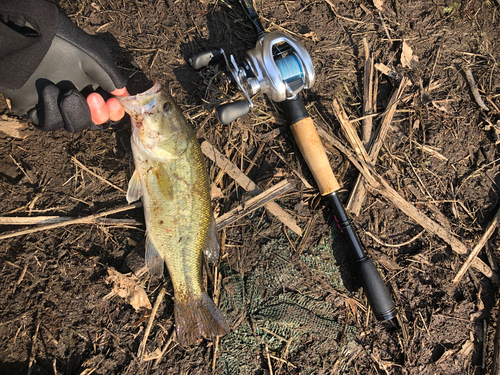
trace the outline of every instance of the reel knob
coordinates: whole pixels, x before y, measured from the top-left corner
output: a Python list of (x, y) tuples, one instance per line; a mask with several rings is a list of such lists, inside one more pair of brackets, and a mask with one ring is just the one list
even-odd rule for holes
[(235, 120), (249, 113), (250, 109), (250, 103), (245, 100), (241, 100), (233, 102), (227, 103), (220, 106), (216, 108), (217, 116), (222, 124), (226, 125)]
[(224, 50), (217, 48), (209, 50), (200, 52), (193, 55), (189, 58), (189, 62), (192, 67), (196, 70), (214, 64), (218, 63), (222, 58), (224, 54)]

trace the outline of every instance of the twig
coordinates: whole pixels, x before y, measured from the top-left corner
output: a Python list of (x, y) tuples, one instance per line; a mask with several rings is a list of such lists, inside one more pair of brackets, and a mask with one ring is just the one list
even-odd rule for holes
[(216, 337), (213, 354), (212, 369), (212, 373), (215, 373), (216, 363), (218, 349), (219, 343), (219, 336), (216, 336)]
[(430, 200), (433, 202), (435, 202), (434, 198), (432, 196), (427, 189), (425, 185), (422, 181), (420, 177), (415, 169), (408, 156), (409, 155), (405, 155), (408, 162), (420, 185), (423, 194), (425, 190), (425, 192)]
[(142, 362), (144, 358), (143, 357), (145, 353), (146, 344), (157, 312), (160, 305), (166, 292), (165, 288), (163, 287), (162, 287), (158, 295), (156, 300), (152, 311), (150, 317), (148, 324), (144, 333), (143, 339), (139, 347), (138, 354), (136, 355), (140, 358), (141, 362)]
[(498, 314), (497, 321), (496, 332), (494, 340), (494, 347), (493, 362), (491, 370), (491, 375), (500, 375), (500, 310), (496, 313)]
[(8, 325), (17, 321), (23, 319), (31, 313), (30, 311), (27, 311), (16, 317), (7, 321), (0, 322), (0, 327), (5, 326), (3, 325)]
[(160, 363), (163, 358), (166, 354), (167, 350), (172, 342), (176, 337), (176, 333), (175, 328), (174, 328), (169, 336), (169, 337), (167, 341), (163, 347), (160, 355), (155, 361), (153, 367), (153, 369), (157, 367)]
[(37, 344), (37, 340), (39, 329), (41, 322), (41, 320), (39, 320), (36, 327), (35, 334), (34, 334), (32, 343), (31, 352), (29, 358), (28, 369), (27, 374), (29, 375), (32, 373), (33, 369), (32, 365), (35, 361)]
[(296, 248), (296, 256), (300, 256), (305, 247), (313, 229), (316, 218), (319, 214), (317, 211), (315, 215), (314, 213), (310, 218), (304, 229), (304, 233), (302, 237), (300, 242)]
[(486, 319), (483, 319), (483, 338), (482, 347), (483, 351), (482, 352), (482, 369), (485, 369), (486, 365), (487, 345), (487, 323)]
[(373, 60), (370, 56), (370, 52), (367, 40), (363, 37), (363, 42), (365, 54), (365, 61), (363, 81), (364, 86), (363, 103), (363, 117), (367, 118), (363, 120), (362, 131), (363, 138), (363, 143), (367, 150), (371, 137), (373, 120), (372, 117), (365, 117), (373, 113), (373, 81), (374, 65)]
[(91, 368), (85, 369), (82, 373), (81, 371), (80, 375), (90, 375), (96, 371), (99, 367), (99, 365), (107, 358), (103, 356), (99, 362)]
[(16, 283), (16, 285), (19, 285), (21, 283), (25, 276), (28, 268), (28, 263), (26, 263)]
[(387, 27), (384, 21), (381, 13), (379, 9), (378, 12), (378, 13), (383, 27), (386, 34), (388, 38), (390, 43), (393, 44), (393, 41), (391, 37)]
[(467, 259), (453, 280), (453, 284), (452, 291), (465, 274), (472, 263), (476, 258), (478, 254), (483, 247), (487, 242), (493, 233), (496, 229), (500, 219), (500, 208), (493, 219), (489, 224), (485, 232), (478, 243), (476, 245), (467, 258)]
[(465, 68), (465, 73), (467, 80), (469, 84), (474, 97), (478, 105), (485, 111), (489, 111), (489, 109), (485, 104), (481, 97), (474, 79), (472, 72), (468, 67), (466, 70)]
[(277, 184), (258, 195), (246, 201), (244, 205), (241, 205), (221, 216), (216, 219), (217, 229), (220, 230), (224, 228), (266, 204), (266, 203), (275, 199), (294, 187), (287, 180), (283, 180)]
[(10, 157), (16, 165), (26, 177), (27, 177), (31, 184), (33, 184), (33, 180), (30, 177), (26, 172), (20, 163), (16, 161), (14, 157), (13, 156), (9, 154)]
[[(393, 117), (400, 99), (407, 85), (409, 85), (410, 81), (407, 77), (403, 77), (398, 89), (393, 92), (386, 110), (383, 116), (381, 123), (374, 136), (369, 148), (369, 155), (371, 163), (376, 164), (377, 159), (384, 140), (390, 127)], [(362, 206), (366, 196), (366, 191), (364, 187), (364, 182), (362, 176), (358, 176), (355, 186), (352, 191), (346, 208), (356, 216), (359, 215)]]
[(142, 207), (142, 202), (136, 202), (126, 206), (120, 207), (107, 211), (85, 217), (62, 222), (37, 227), (29, 229), (21, 230), (7, 233), (0, 235), (0, 240), (10, 238), (27, 234), (35, 233), (41, 231), (53, 229), (69, 225), (84, 224), (95, 219), (125, 211), (131, 210), (137, 208)]
[[(201, 145), (202, 152), (210, 159), (221, 169), (237, 182), (243, 189), (254, 195), (260, 194), (264, 191), (259, 187), (249, 178), (235, 165), (223, 155), (212, 145), (208, 141), (204, 141)], [(300, 236), (302, 235), (302, 230), (297, 224), (293, 217), (286, 212), (275, 202), (267, 202), (264, 206), (268, 211), (287, 226), (293, 231)]]
[(269, 349), (267, 345), (265, 346), (265, 350), (267, 358), (268, 364), (270, 375), (272, 375), (274, 374), (270, 357)]
[[(12, 225), (16, 226), (27, 225), (43, 225), (66, 222), (77, 219), (73, 217), (55, 216), (38, 216), (36, 217), (0, 217), (0, 225)], [(140, 225), (142, 224), (133, 219), (123, 219), (101, 218), (90, 218), (86, 221), (82, 223), (87, 224), (115, 224), (136, 225)]]
[(54, 358), (52, 364), (53, 365), (53, 369), (54, 375), (58, 375), (57, 368), (57, 360), (58, 359)]
[(424, 232), (425, 234), (425, 229), (418, 234), (409, 240), (400, 244), (389, 244), (385, 243), (377, 238), (376, 236), (371, 233), (367, 231), (364, 232), (368, 235), (378, 243), (385, 247), (389, 247), (394, 248), (405, 246), (411, 243), (415, 240), (419, 238)]
[(329, 6), (333, 13), (336, 15), (336, 9), (332, 1), (328, 0), (324, 0)]
[(493, 246), (490, 240), (485, 247), (486, 252), (489, 264), (492, 269), (497, 272), (499, 269), (497, 261), (493, 253)]
[(395, 80), (399, 82), (402, 80), (403, 76), (395, 71), (384, 64), (380, 63), (378, 63), (374, 65), (375, 68), (383, 74), (388, 76), (390, 78)]
[(83, 164), (74, 157), (71, 157), (72, 161), (81, 168), (83, 169), (90, 174), (99, 179), (105, 183), (116, 189), (121, 192), (125, 194), (126, 194), (126, 191), (115, 185), (104, 178), (93, 172)]
[[(460, 241), (449, 231), (428, 217), (398, 194), (374, 169), (371, 165), (363, 160), (367, 157), (362, 154), (357, 157), (339, 141), (325, 132), (318, 129), (320, 135), (325, 136), (330, 143), (343, 152), (363, 175), (369, 185), (367, 185), (374, 193), (379, 194), (391, 202), (404, 213), (413, 219), (425, 229), (437, 236), (450, 245), (453, 251), (461, 255), (465, 255), (468, 251), (466, 246)], [(348, 119), (341, 116), (339, 118), (342, 128), (346, 128), (346, 134), (352, 135), (349, 141), (356, 151), (363, 150), (362, 144)], [(499, 275), (492, 271), (491, 268), (478, 258), (473, 259), (472, 266), (489, 278), (496, 284), (500, 284), (500, 279)], [(340, 104), (336, 101), (336, 105), (341, 109)]]
[(496, 164), (499, 160), (500, 162), (500, 158), (497, 158), (491, 162), (482, 166), (476, 170), (472, 173), (467, 176), (460, 184), (455, 193), (455, 195), (459, 195), (458, 194), (461, 189), (465, 184), (465, 182), (469, 180), (471, 178), (476, 176), (480, 172), (488, 167), (492, 165), (494, 165), (493, 169), (494, 168), (496, 167), (495, 162)]
[(273, 355), (269, 354), (269, 357), (279, 361), (286, 364), (286, 365), (291, 367), (293, 368), (297, 368), (297, 366), (289, 362), (282, 358), (277, 357)]
[(284, 164), (288, 166), (293, 173), (300, 179), (307, 189), (311, 189), (313, 188), (303, 176), (291, 166), (290, 166), (282, 156), (273, 149), (271, 147), (270, 149)]
[(430, 146), (422, 145), (419, 143), (411, 139), (411, 143), (424, 152), (435, 158), (443, 161), (448, 162), (449, 159)]

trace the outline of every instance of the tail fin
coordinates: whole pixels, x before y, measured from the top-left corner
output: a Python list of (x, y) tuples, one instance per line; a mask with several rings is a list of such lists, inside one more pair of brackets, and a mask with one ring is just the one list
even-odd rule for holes
[(206, 338), (213, 341), (217, 336), (223, 336), (229, 332), (229, 327), (224, 317), (221, 312), (205, 291), (198, 300), (182, 303), (185, 301), (176, 301), (175, 306), (175, 319), (177, 338), (179, 342), (182, 346), (187, 346), (196, 344), (199, 339)]

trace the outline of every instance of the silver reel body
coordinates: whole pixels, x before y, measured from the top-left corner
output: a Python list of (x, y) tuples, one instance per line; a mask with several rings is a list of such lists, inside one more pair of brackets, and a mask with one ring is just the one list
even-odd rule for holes
[[(302, 44), (286, 34), (279, 32), (272, 32), (262, 37), (258, 40), (255, 48), (247, 52), (247, 57), (246, 62), (255, 76), (247, 78), (247, 82), (252, 86), (252, 95), (260, 91), (266, 94), (274, 101), (281, 102), (287, 99), (293, 99), (303, 89), (311, 88), (314, 84), (315, 80), (315, 71), (309, 54)], [(286, 65), (276, 64), (284, 59), (289, 59), (289, 68), (285, 68)], [(295, 78), (284, 76), (284, 73), (297, 73)], [(273, 49), (279, 50), (279, 56)], [(285, 72), (284, 69), (290, 69)]]
[(254, 49), (247, 51), (246, 58), (242, 67), (238, 66), (232, 54), (228, 57), (223, 49), (216, 49), (199, 53), (190, 58), (191, 65), (196, 69), (215, 63), (224, 58), (228, 72), (227, 79), (242, 92), (246, 99), (245, 101), (231, 102), (217, 107), (217, 113), (221, 122), (226, 124), (248, 113), (254, 107), (250, 97), (260, 92), (269, 96), (272, 101), (279, 102), (294, 98), (304, 89), (310, 89), (315, 83), (315, 73), (311, 57), (302, 44), (290, 36), (280, 32), (271, 32), (259, 38)]

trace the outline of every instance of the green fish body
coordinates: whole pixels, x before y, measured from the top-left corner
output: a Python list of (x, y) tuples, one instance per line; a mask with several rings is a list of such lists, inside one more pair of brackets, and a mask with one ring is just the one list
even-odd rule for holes
[(162, 90), (158, 82), (153, 88), (141, 94), (129, 97), (118, 98), (126, 111), (131, 116), (132, 132), (131, 142), (134, 160), (135, 170), (129, 184), (127, 199), (129, 203), (142, 198), (146, 225), (146, 262), (152, 275), (163, 276), (163, 265), (166, 263), (174, 289), (175, 305), (175, 320), (177, 337), (180, 344), (186, 346), (194, 344), (204, 337), (212, 340), (227, 333), (229, 329), (227, 322), (215, 304), (203, 289), (201, 281), (201, 256), (204, 251), (209, 261), (214, 262), (218, 260), (219, 250), (217, 231), (211, 207), (209, 181), (202, 152), (194, 132), (172, 97)]

